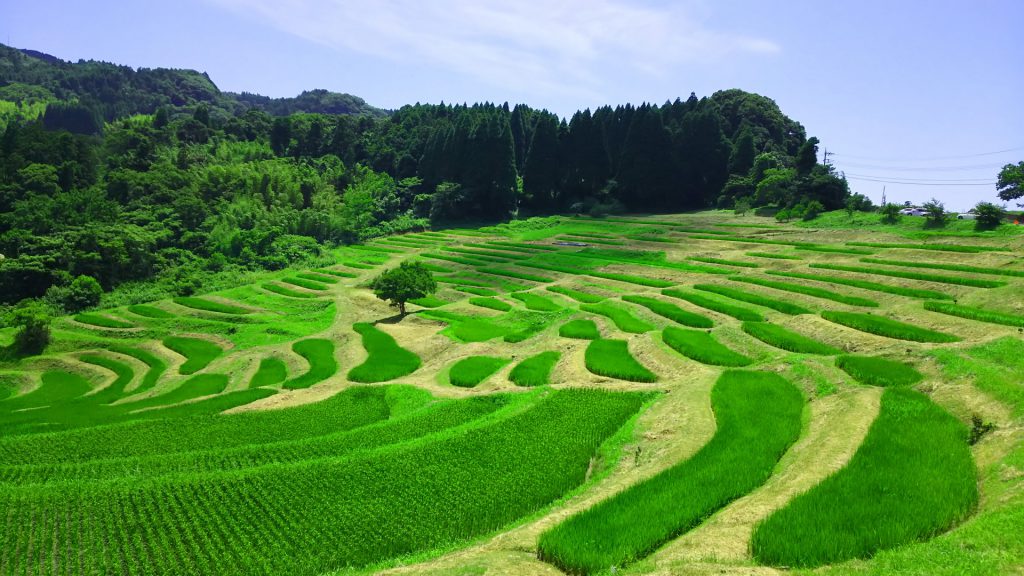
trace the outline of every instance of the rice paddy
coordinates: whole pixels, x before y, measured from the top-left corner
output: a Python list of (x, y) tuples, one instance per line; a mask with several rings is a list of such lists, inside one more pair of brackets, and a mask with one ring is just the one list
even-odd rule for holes
[[(0, 359), (0, 574), (366, 574), (402, 566), (414, 573), (683, 573), (738, 574), (781, 567), (839, 573), (1012, 573), (1024, 555), (1014, 536), (1024, 529), (1023, 475), (1020, 310), (1024, 273), (1015, 255), (1024, 247), (1012, 233), (985, 236), (987, 244), (897, 241), (875, 230), (851, 230), (835, 236), (797, 224), (767, 224), (759, 217), (710, 212), (645, 218), (546, 218), (469, 230), (422, 232), (325, 250), (329, 257), (312, 266), (249, 275), (253, 283), (147, 303), (137, 296), (56, 320), (45, 356)], [(365, 287), (376, 274), (405, 260), (425, 261), (440, 286), (402, 317)]]

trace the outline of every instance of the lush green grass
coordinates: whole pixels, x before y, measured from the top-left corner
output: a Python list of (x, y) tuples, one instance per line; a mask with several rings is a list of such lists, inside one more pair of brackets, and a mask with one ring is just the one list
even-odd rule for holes
[(1000, 312), (977, 307), (972, 307), (946, 302), (926, 301), (923, 306), (927, 310), (989, 323), (999, 324), (1017, 327), (1024, 327), (1024, 316)]
[(74, 320), (77, 322), (98, 327), (118, 329), (124, 329), (133, 328), (136, 326), (130, 322), (94, 313), (80, 313), (74, 316)]
[(175, 315), (162, 309), (149, 305), (143, 305), (132, 305), (127, 307), (128, 311), (136, 315), (152, 319), (168, 319), (175, 318)]
[(262, 359), (256, 372), (250, 382), (249, 387), (254, 388), (264, 386), (274, 386), (283, 383), (287, 378), (287, 369), (286, 365), (282, 360), (272, 357), (268, 357)]
[(767, 252), (746, 252), (746, 255), (753, 257), (774, 259), (793, 260), (800, 260), (804, 259), (798, 256)]
[(560, 358), (561, 353), (557, 351), (546, 351), (530, 357), (522, 361), (513, 368), (509, 374), (509, 380), (518, 386), (531, 387), (542, 386), (549, 383), (550, 373)]
[(696, 292), (673, 289), (662, 290), (663, 295), (669, 296), (687, 301), (694, 305), (730, 316), (742, 321), (753, 321), (757, 322), (764, 321), (764, 317), (758, 312), (749, 308), (707, 296)]
[(497, 291), (487, 288), (468, 286), (456, 286), (455, 288), (460, 291), (463, 292), (480, 296), (489, 297), (497, 296), (499, 294)]
[(549, 286), (545, 288), (551, 292), (563, 295), (585, 304), (595, 304), (606, 299), (606, 297), (586, 292), (576, 290), (560, 286)]
[(109, 351), (134, 358), (146, 364), (149, 368), (139, 384), (133, 390), (133, 392), (144, 392), (154, 387), (167, 368), (166, 363), (155, 355), (143, 349), (117, 344), (105, 346)]
[(922, 374), (909, 364), (878, 357), (843, 355), (836, 358), (836, 366), (842, 369), (859, 382), (869, 385), (882, 387), (907, 386), (917, 383), (923, 378)]
[(434, 295), (428, 295), (426, 296), (409, 300), (410, 303), (426, 308), (437, 308), (451, 303)]
[(339, 272), (328, 270), (323, 270), (322, 273), (316, 272), (307, 272), (294, 274), (296, 277), (324, 284), (336, 284), (340, 281), (334, 276), (349, 278), (356, 277), (357, 275), (345, 272)]
[(304, 299), (317, 298), (319, 295), (306, 292), (302, 292), (277, 284), (268, 283), (261, 285), (264, 289), (270, 292), (287, 297)]
[(767, 274), (849, 286), (867, 290), (915, 298), (952, 300), (952, 296), (937, 291), (889, 285), (867, 281), (833, 276), (777, 271), (766, 271)]
[(449, 380), (452, 385), (462, 387), (474, 387), (492, 375), (512, 360), (505, 358), (486, 356), (471, 356), (458, 361), (452, 365), (449, 371)]
[(608, 339), (595, 339), (589, 344), (585, 353), (585, 365), (588, 370), (597, 375), (635, 382), (656, 382), (658, 378), (655, 374), (637, 361), (629, 352), (628, 345), (625, 340)]
[(516, 292), (509, 295), (513, 298), (522, 301), (529, 310), (545, 312), (551, 312), (563, 309), (556, 302), (532, 292)]
[(279, 281), (288, 284), (315, 291), (323, 291), (329, 289), (328, 285), (320, 282), (297, 276), (289, 276), (279, 279)]
[(424, 253), (420, 255), (424, 258), (446, 261), (473, 267), (486, 265), (489, 263), (483, 260), (482, 260), (459, 256), (431, 253)]
[[(83, 488), (73, 485), (21, 492), (0, 491), (0, 508), (10, 511), (0, 530), (7, 550), (25, 551), (8, 560), (11, 573), (20, 573), (59, 561), (64, 550), (74, 550), (76, 573), (103, 574), (122, 573), (121, 554), (132, 560), (132, 574), (228, 573), (318, 574), (345, 567), (361, 567), (465, 541), (492, 532), (547, 505), (585, 481), (597, 448), (637, 411), (645, 397), (596, 391), (562, 391), (551, 394), (532, 408), (456, 434), (438, 434), (433, 441), (396, 446), (350, 458), (312, 460), (295, 464), (266, 466), (250, 471), (211, 472), (179, 478)], [(29, 525), (48, 528), (32, 531), (23, 529)]]
[(669, 346), (684, 356), (705, 364), (730, 367), (743, 367), (752, 363), (751, 359), (728, 348), (720, 343), (708, 332), (697, 330), (689, 330), (672, 327), (666, 327), (662, 333), (662, 339)]
[(871, 267), (824, 264), (810, 264), (810, 268), (814, 268), (843, 271), (902, 278), (940, 283), (982, 288), (993, 288), (1007, 285), (1004, 281), (991, 280), (969, 277), (928, 274), (897, 270), (890, 270)]
[(965, 519), (974, 509), (978, 499), (975, 467), (967, 441), (967, 430), (962, 424), (923, 395), (910, 389), (890, 388), (883, 394), (880, 414), (872, 425), (864, 442), (847, 466), (760, 523), (754, 531), (751, 548), (756, 559), (764, 564), (805, 567), (835, 563), (854, 558), (867, 558), (880, 551), (934, 536)]
[(615, 246), (622, 246), (626, 245), (626, 242), (614, 240), (610, 240), (601, 238), (595, 238), (587, 236), (583, 236), (582, 234), (568, 234), (562, 236), (562, 239), (571, 242), (579, 242), (597, 244)]
[(338, 365), (334, 355), (334, 344), (329, 340), (312, 338), (295, 342), (292, 346), (292, 350), (307, 360), (310, 366), (309, 370), (305, 373), (284, 383), (284, 388), (293, 389), (307, 388), (326, 379), (336, 373), (338, 369)]
[(514, 253), (474, 249), (458, 248), (446, 248), (445, 251), (449, 252), (465, 254), (478, 259), (502, 263), (508, 262), (511, 260), (519, 260), (528, 258), (530, 256)]
[(164, 406), (170, 406), (198, 398), (219, 394), (226, 389), (228, 382), (228, 376), (221, 374), (202, 374), (193, 376), (176, 387), (162, 394), (131, 401), (120, 405), (122, 409), (133, 411), (142, 410)]
[(1009, 268), (995, 268), (956, 264), (929, 262), (919, 262), (890, 259), (872, 258), (861, 258), (861, 262), (894, 266), (964, 272), (972, 273), (1020, 277), (1024, 277), (1024, 270), (1017, 270)]
[(179, 367), (179, 373), (183, 375), (192, 374), (204, 368), (224, 352), (218, 345), (203, 339), (173, 336), (163, 339), (163, 345), (186, 358), (186, 362)]
[(580, 306), (580, 310), (608, 317), (620, 330), (630, 333), (643, 333), (654, 329), (655, 327), (649, 323), (636, 317), (628, 310), (620, 306), (606, 302), (595, 304), (584, 304)]
[(833, 301), (853, 306), (870, 307), (878, 307), (879, 305), (876, 301), (847, 295), (829, 290), (793, 283), (776, 281), (762, 278), (745, 276), (732, 276), (728, 279), (733, 281), (744, 282), (783, 291), (791, 292)]
[(870, 250), (854, 248), (846, 248), (831, 246), (813, 246), (815, 245), (806, 246), (798, 245), (795, 249), (801, 250), (830, 253), (835, 253), (855, 255), (867, 255), (874, 254), (874, 251)]
[(744, 322), (741, 327), (745, 332), (766, 343), (777, 348), (796, 353), (830, 355), (841, 353), (838, 349), (813, 339), (789, 330), (777, 325), (765, 322)]
[(655, 313), (683, 325), (698, 328), (709, 328), (714, 325), (713, 321), (702, 315), (687, 311), (674, 304), (650, 297), (634, 295), (624, 295), (621, 300), (643, 306)]
[(961, 340), (959, 337), (923, 328), (884, 317), (869, 314), (834, 311), (826, 311), (821, 314), (826, 320), (858, 330), (869, 333), (896, 339), (919, 342), (940, 343), (957, 342)]
[(241, 315), (248, 314), (252, 311), (241, 307), (221, 302), (212, 301), (197, 297), (175, 297), (172, 302), (185, 307), (203, 311), (231, 315)]
[(600, 333), (594, 321), (587, 319), (577, 319), (568, 322), (562, 325), (559, 330), (559, 335), (568, 338), (592, 340), (596, 340), (601, 338)]
[(349, 261), (343, 261), (340, 263), (344, 266), (351, 268), (362, 270), (374, 269), (376, 266), (367, 263), (355, 261), (347, 260)]
[(698, 290), (714, 293), (735, 300), (770, 308), (783, 313), (793, 315), (808, 314), (812, 311), (788, 301), (780, 300), (759, 294), (724, 286), (703, 284), (697, 284), (693, 287)]
[(0, 411), (11, 411), (32, 409), (80, 397), (90, 391), (92, 387), (89, 381), (77, 374), (61, 370), (47, 370), (41, 374), (39, 386), (25, 393), (4, 400), (0, 407)]
[(965, 380), (992, 397), (1012, 407), (1015, 417), (1024, 416), (1024, 388), (1021, 384), (1021, 375), (1024, 371), (1024, 339), (1014, 336), (1006, 336), (981, 345), (966, 349), (938, 348), (928, 353), (936, 359), (942, 370), (943, 377), (951, 381)]
[(470, 304), (480, 307), (486, 308), (503, 312), (506, 312), (512, 309), (512, 305), (493, 297), (473, 297), (468, 300)]
[(732, 260), (709, 257), (690, 257), (689, 260), (700, 262), (723, 265), (747, 268), (759, 268), (760, 264), (749, 262)]
[(367, 359), (361, 364), (351, 369), (346, 377), (352, 381), (366, 383), (384, 382), (405, 376), (412, 373), (420, 367), (422, 361), (416, 354), (398, 345), (393, 337), (369, 323), (355, 323), (352, 329), (362, 336), (362, 343), (368, 354)]
[(717, 424), (715, 436), (691, 458), (572, 517), (541, 535), (538, 544), (538, 556), (571, 574), (593, 574), (621, 568), (646, 556), (665, 543), (690, 530), (716, 511), (764, 483), (771, 475), (775, 465), (800, 434), (803, 400), (797, 388), (775, 373), (728, 371), (721, 376), (712, 391), (712, 406)]

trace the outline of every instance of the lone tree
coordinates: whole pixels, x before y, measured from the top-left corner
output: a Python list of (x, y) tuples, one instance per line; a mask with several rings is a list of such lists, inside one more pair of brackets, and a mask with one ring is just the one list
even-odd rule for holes
[[(1015, 200), (1024, 196), (1024, 160), (1015, 165), (1009, 164), (1005, 165), (998, 175), (997, 186), (997, 190), (999, 198), (1005, 201)], [(1017, 204), (1020, 206), (1024, 206), (1024, 204)]]
[(394, 306), (398, 306), (401, 316), (406, 314), (405, 304), (408, 300), (424, 297), (437, 290), (437, 285), (430, 273), (420, 262), (402, 262), (398, 268), (388, 270), (373, 280), (371, 287), (378, 298), (389, 301)]
[(945, 225), (948, 216), (945, 211), (944, 204), (933, 197), (929, 202), (926, 202), (923, 206), (925, 213), (925, 227), (939, 227)]

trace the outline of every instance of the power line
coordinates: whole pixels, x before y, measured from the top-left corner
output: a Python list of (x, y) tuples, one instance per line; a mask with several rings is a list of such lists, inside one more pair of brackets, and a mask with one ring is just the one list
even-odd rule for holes
[(985, 183), (995, 183), (989, 178), (925, 178), (907, 177), (859, 174), (844, 172), (848, 176), (864, 178), (870, 178), (897, 181), (936, 183), (957, 183), (962, 182)]
[(996, 185), (996, 182), (982, 183), (952, 183), (930, 182), (905, 182), (879, 179), (849, 176), (848, 179), (853, 180), (902, 185), (911, 186), (982, 186), (991, 187)]
[(995, 155), (1022, 150), (1024, 150), (1024, 146), (1012, 148), (1001, 150), (964, 155), (938, 157), (924, 158), (905, 158), (901, 159), (859, 156), (830, 152), (830, 155), (849, 158), (857, 160), (880, 161), (885, 162), (925, 162), (951, 160), (981, 157)]
[(922, 167), (899, 167), (871, 164), (866, 164), (844, 161), (841, 165), (857, 168), (879, 169), (893, 171), (909, 171), (948, 172), (963, 171), (990, 170), (997, 173), (1002, 167), (1001, 165), (983, 164), (956, 166)]

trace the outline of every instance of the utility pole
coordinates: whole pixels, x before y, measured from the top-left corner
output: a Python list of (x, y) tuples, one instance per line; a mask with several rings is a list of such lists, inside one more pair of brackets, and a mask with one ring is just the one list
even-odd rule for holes
[(883, 206), (885, 206), (886, 202), (886, 187), (887, 186), (883, 185), (882, 197), (881, 204)]
[(824, 148), (823, 157), (823, 164), (827, 166), (829, 165), (828, 157), (829, 155), (827, 148)]

